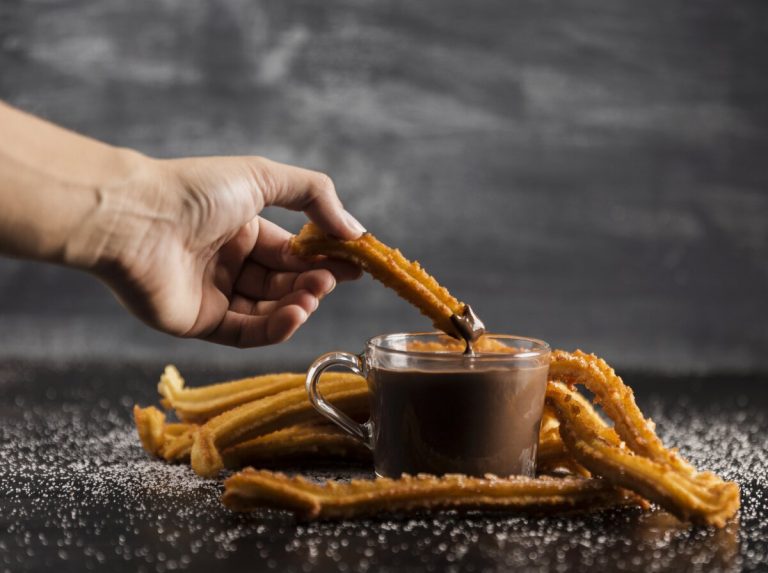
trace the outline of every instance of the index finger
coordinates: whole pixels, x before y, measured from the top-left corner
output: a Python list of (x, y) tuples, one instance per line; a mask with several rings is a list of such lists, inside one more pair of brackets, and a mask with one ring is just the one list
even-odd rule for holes
[(355, 239), (365, 232), (365, 228), (348, 212), (344, 208), (336, 192), (333, 182), (329, 176), (325, 174), (261, 158), (262, 179), (266, 182), (262, 190), (266, 205), (274, 205), (297, 211), (302, 211), (325, 232), (340, 239)]

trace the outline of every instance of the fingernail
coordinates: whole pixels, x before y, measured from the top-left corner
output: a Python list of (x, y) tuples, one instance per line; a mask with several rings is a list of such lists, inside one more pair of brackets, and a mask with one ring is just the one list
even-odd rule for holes
[(332, 282), (328, 288), (317, 298), (321, 301), (326, 296), (331, 293), (335, 289), (337, 284), (335, 278), (332, 281)]
[(348, 227), (354, 231), (358, 236), (366, 232), (366, 228), (352, 215), (348, 211), (344, 211), (344, 217), (345, 221)]

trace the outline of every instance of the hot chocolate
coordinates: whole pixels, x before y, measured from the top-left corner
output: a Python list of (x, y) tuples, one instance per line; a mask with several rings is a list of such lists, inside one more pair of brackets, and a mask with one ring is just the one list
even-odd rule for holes
[(379, 474), (392, 477), (402, 474), (430, 473), (434, 474), (457, 473), (479, 476), (489, 473), (504, 476), (515, 474), (533, 475), (541, 414), (546, 386), (546, 367), (507, 369), (490, 367), (440, 371), (376, 368), (369, 369), (368, 379), (371, 390), (371, 408), (375, 465)]

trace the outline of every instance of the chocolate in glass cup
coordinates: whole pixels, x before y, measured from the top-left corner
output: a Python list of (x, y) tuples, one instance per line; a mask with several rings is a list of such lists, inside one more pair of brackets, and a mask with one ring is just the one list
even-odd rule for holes
[[(488, 334), (472, 355), (463, 354), (464, 346), (441, 333), (401, 333), (377, 336), (369, 340), (363, 353), (332, 352), (319, 357), (308, 370), (306, 384), (310, 401), (319, 412), (372, 449), (376, 475), (387, 477), (423, 473), (438, 475), (456, 473), (482, 477), (487, 474), (533, 476), (548, 372), (550, 349), (544, 341), (516, 336)], [(359, 424), (323, 399), (317, 386), (320, 375), (327, 368), (343, 366), (366, 378), (369, 386), (371, 417), (365, 424)]]

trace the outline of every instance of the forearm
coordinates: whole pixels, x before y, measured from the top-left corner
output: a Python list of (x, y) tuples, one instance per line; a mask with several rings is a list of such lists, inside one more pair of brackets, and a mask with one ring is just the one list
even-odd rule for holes
[(137, 153), (105, 144), (66, 130), (17, 110), (0, 102), (0, 253), (20, 257), (72, 265), (87, 268), (95, 266), (110, 247), (110, 229), (120, 202), (118, 189), (142, 170), (146, 159)]

